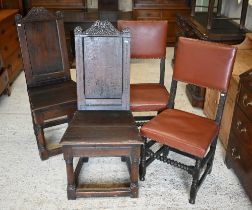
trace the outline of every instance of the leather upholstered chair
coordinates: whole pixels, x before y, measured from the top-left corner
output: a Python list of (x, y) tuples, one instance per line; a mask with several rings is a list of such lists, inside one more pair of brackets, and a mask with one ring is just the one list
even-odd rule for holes
[(118, 20), (118, 29), (121, 30), (124, 28), (129, 28), (132, 36), (131, 47), (131, 58), (142, 59), (160, 59), (160, 76), (159, 83), (147, 83), (131, 84), (130, 89), (130, 107), (131, 111), (136, 112), (147, 112), (145, 116), (135, 116), (135, 120), (138, 121), (148, 120), (154, 117), (148, 113), (151, 111), (155, 111), (159, 112), (167, 108), (169, 94), (164, 84), (165, 68), (166, 50), (167, 28), (167, 21), (130, 21)]
[(33, 124), (40, 156), (42, 160), (48, 159), (51, 156), (62, 153), (62, 149), (59, 144), (49, 145), (44, 136), (44, 129), (49, 127), (68, 122), (72, 117), (77, 108), (77, 102), (76, 83), (71, 79), (65, 40), (63, 20), (62, 14), (58, 11), (55, 15), (42, 8), (32, 8), (24, 19), (21, 15), (16, 15), (16, 22), (24, 67), (25, 74)]
[[(146, 167), (155, 159), (159, 160), (185, 170), (192, 175), (193, 179), (190, 192), (190, 203), (195, 203), (196, 194), (206, 175), (211, 172), (221, 120), (230, 78), (232, 71), (236, 53), (236, 48), (227, 45), (180, 37), (179, 39), (170, 93), (168, 108), (142, 126), (141, 130), (141, 134), (147, 143), (147, 139), (151, 139), (161, 144), (161, 147), (155, 152), (149, 148), (143, 147), (142, 153), (142, 157), (140, 165), (140, 179), (145, 180)], [(174, 108), (177, 84), (178, 81), (197, 85), (203, 87), (212, 88), (220, 91), (220, 96), (217, 113), (215, 119), (213, 120), (184, 111), (180, 110)], [(168, 158), (169, 150), (186, 156), (195, 160), (195, 165), (187, 165)]]

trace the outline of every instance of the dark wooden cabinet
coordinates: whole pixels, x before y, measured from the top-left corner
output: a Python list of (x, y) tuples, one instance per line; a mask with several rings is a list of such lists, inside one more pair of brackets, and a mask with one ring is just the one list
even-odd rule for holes
[(252, 202), (252, 69), (240, 75), (239, 91), (238, 93), (234, 111), (228, 145), (226, 157), (226, 163), (228, 168), (233, 168), (249, 197)]
[(98, 10), (102, 10), (113, 11), (117, 11), (118, 9), (118, 0), (98, 0)]
[(15, 16), (18, 12), (18, 10), (14, 9), (3, 9), (1, 10), (0, 11), (0, 54), (2, 58), (2, 63), (3, 67), (7, 70), (10, 83), (12, 83), (16, 77), (22, 69), (23, 65), (22, 64), (21, 54), (18, 39), (17, 32), (15, 24)]
[(48, 9), (63, 9), (67, 10), (76, 9), (85, 9), (86, 7), (86, 0), (29, 0), (29, 7), (44, 7)]
[(177, 26), (176, 25), (176, 14), (178, 13), (182, 14), (187, 15), (189, 14), (189, 10), (188, 1), (184, 0), (135, 0), (133, 3), (133, 15), (134, 19), (139, 20), (168, 20), (168, 26), (167, 45), (173, 46), (174, 45), (176, 37)]
[(0, 0), (0, 8), (5, 9), (19, 9), (22, 14), (23, 11), (23, 1), (21, 0)]

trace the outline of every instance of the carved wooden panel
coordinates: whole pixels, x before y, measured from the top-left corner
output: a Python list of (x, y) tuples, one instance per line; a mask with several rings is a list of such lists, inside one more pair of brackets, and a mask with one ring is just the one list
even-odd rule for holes
[(69, 67), (66, 47), (66, 43), (64, 35), (63, 19), (61, 13), (59, 12), (55, 15), (54, 15), (43, 8), (33, 8), (27, 15), (24, 19), (20, 15), (16, 16), (16, 20), (20, 43), (22, 51), (22, 55), (24, 63), (26, 78), (28, 86), (34, 86), (39, 85), (42, 83), (47, 83), (51, 81), (60, 80), (64, 80), (70, 78)]
[[(84, 53), (85, 63), (84, 62), (85, 76), (85, 92), (86, 98), (121, 98), (122, 92), (122, 76), (121, 72), (122, 64), (122, 59), (117, 59), (122, 57), (122, 52), (121, 39), (113, 37), (85, 37)], [(103, 53), (108, 52), (110, 53)]]
[(114, 28), (112, 24), (107, 21), (97, 21), (93, 26), (84, 32), (79, 27), (75, 31), (76, 58), (77, 78), (77, 84), (78, 106), (78, 110), (129, 110), (129, 79), (130, 57), (130, 45), (129, 32), (125, 31), (121, 33)]

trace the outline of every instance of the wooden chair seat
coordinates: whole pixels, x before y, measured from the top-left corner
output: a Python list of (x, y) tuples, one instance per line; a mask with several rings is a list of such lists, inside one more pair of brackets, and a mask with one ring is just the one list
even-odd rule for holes
[(130, 111), (100, 111), (94, 110), (96, 111), (77, 111), (69, 125), (62, 139), (61, 144), (64, 145), (71, 145), (94, 146), (108, 145), (112, 147), (114, 146), (123, 145), (137, 144), (141, 145), (142, 141), (137, 128), (133, 117)]
[(195, 115), (194, 114), (174, 109), (167, 109), (154, 118), (150, 121), (144, 124), (141, 130), (141, 135), (150, 137), (149, 138), (158, 140), (161, 143), (167, 145), (198, 157), (203, 158), (212, 142), (218, 134), (218, 127), (216, 123), (210, 119)]
[(144, 83), (140, 84), (131, 84), (130, 89), (130, 109), (133, 111), (159, 111), (163, 110), (168, 107), (167, 106), (167, 102), (169, 97), (169, 93), (165, 87), (166, 86), (156, 83)]
[(33, 111), (34, 111), (46, 109), (50, 108), (51, 111), (55, 106), (56, 109), (58, 105), (63, 105), (74, 103), (75, 111), (76, 109), (76, 103), (77, 97), (76, 88), (76, 84), (74, 81), (70, 80), (70, 81), (63, 82), (55, 84), (47, 85), (42, 88), (41, 87), (34, 87), (29, 89), (29, 95), (31, 99), (32, 112)]

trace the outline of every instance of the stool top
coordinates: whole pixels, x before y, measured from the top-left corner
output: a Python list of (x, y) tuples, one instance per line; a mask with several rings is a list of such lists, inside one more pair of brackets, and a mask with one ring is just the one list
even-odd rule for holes
[(131, 112), (122, 110), (123, 111), (102, 111), (77, 111), (74, 116), (61, 140), (60, 144), (64, 146), (73, 146), (78, 145), (82, 146), (105, 145), (140, 145), (144, 143), (140, 135)]

